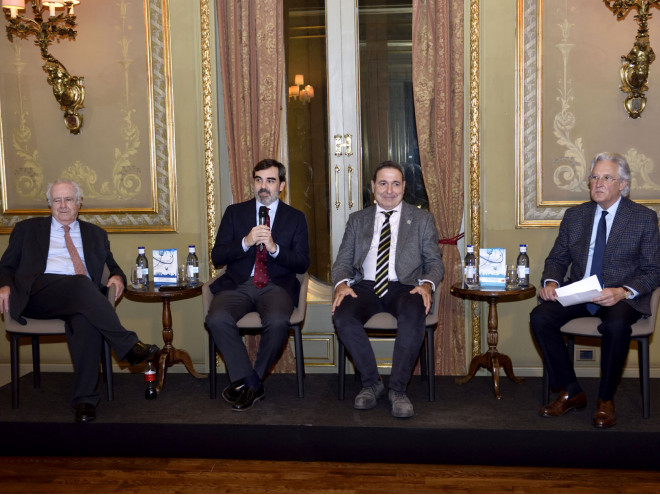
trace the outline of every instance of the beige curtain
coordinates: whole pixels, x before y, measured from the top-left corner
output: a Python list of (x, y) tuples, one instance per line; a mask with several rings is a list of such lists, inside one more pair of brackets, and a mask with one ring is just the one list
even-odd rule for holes
[[(252, 169), (260, 159), (277, 157), (280, 126), (280, 113), (284, 76), (284, 47), (283, 2), (279, 0), (216, 0), (218, 16), (219, 49), (223, 88), (223, 97), (230, 172), (233, 201), (237, 203), (250, 199), (253, 195), (252, 178)], [(291, 351), (288, 347), (276, 370), (280, 372), (295, 372), (295, 361)], [(247, 336), (246, 344), (253, 360), (258, 347), (259, 336)]]
[(226, 132), (228, 143), (230, 177), (234, 202), (244, 201), (252, 197), (252, 169), (259, 160), (266, 158), (276, 158), (279, 136), (280, 110), (284, 73), (284, 51), (283, 8), (281, 0), (217, 0), (219, 44)]
[(418, 139), (422, 170), (431, 210), (435, 217), (443, 249), (443, 260), (446, 270), (442, 285), (440, 303), (440, 319), (436, 333), (436, 373), (446, 375), (465, 375), (465, 347), (464, 308), (462, 299), (451, 296), (450, 286), (461, 278), (461, 255), (456, 246), (462, 221), (464, 202), (464, 177), (462, 156), (463, 130), (463, 35), (464, 26), (463, 3), (449, 0), (413, 0), (413, 87)]

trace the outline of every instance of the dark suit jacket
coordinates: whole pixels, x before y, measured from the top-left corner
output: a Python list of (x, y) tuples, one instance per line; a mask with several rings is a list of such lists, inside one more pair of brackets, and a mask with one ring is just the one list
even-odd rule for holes
[[(225, 274), (214, 281), (210, 286), (211, 293), (216, 294), (224, 290), (232, 290), (249, 278), (255, 263), (257, 247), (252, 245), (246, 253), (242, 246), (242, 240), (256, 224), (256, 200), (252, 199), (248, 201), (228, 206), (221, 222), (211, 254), (212, 261), (215, 267), (227, 266)], [(295, 306), (298, 302), (300, 287), (296, 274), (302, 274), (308, 270), (310, 263), (308, 228), (305, 216), (302, 212), (280, 201), (278, 205), (274, 222), (271, 226), (271, 234), (275, 243), (279, 245), (279, 255), (275, 258), (267, 254), (267, 268), (269, 279), (275, 284), (285, 289), (291, 297)]]
[[(34, 281), (43, 274), (46, 268), (50, 241), (51, 216), (27, 219), (16, 224), (11, 234), (9, 244), (0, 261), (0, 286), (10, 286), (10, 311), (12, 318), (20, 323), (25, 324), (25, 320), (21, 316), (22, 311), (26, 307)], [(110, 276), (120, 275), (125, 285), (126, 281), (124, 273), (115, 261), (111, 252), (109, 240), (106, 231), (93, 224), (79, 220), (85, 261), (86, 266), (92, 280), (104, 294), (108, 290), (101, 282), (105, 264), (109, 268)]]
[[(622, 196), (609, 235), (603, 261), (603, 287), (620, 287), (625, 285), (637, 290), (640, 296), (626, 302), (645, 315), (651, 314), (650, 297), (654, 289), (660, 285), (660, 238), (657, 213)], [(545, 261), (542, 283), (548, 278), (561, 282), (566, 279), (566, 284), (581, 280), (585, 274), (596, 207), (594, 200), (568, 209), (560, 225), (558, 236), (552, 249)], [(570, 266), (570, 275), (566, 276)]]
[[(444, 266), (442, 260), (442, 253), (438, 243), (438, 234), (432, 214), (403, 201), (397, 241), (397, 251), (395, 257), (395, 269), (399, 282), (408, 285), (417, 285), (419, 279), (431, 280), (437, 289), (444, 274)], [(334, 286), (343, 279), (354, 279), (356, 283), (364, 279), (363, 265), (373, 238), (375, 218), (377, 208), (373, 205), (350, 215), (337, 256), (332, 268), (332, 278)]]

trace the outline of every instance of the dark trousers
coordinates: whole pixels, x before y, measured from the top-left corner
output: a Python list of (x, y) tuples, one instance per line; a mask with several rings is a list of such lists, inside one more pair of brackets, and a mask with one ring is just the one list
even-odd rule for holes
[(586, 303), (565, 307), (557, 302), (545, 301), (533, 309), (530, 316), (531, 329), (543, 355), (544, 362), (548, 373), (551, 387), (556, 388), (564, 388), (568, 385), (577, 382), (572, 360), (568, 353), (560, 328), (569, 321), (576, 318), (594, 316), (600, 318), (602, 323), (597, 327), (602, 336), (601, 351), (601, 378), (598, 398), (605, 400), (612, 399), (621, 376), (629, 348), (632, 331), (631, 327), (642, 315), (623, 300), (610, 307), (601, 306), (596, 315), (591, 315), (586, 308)]
[(380, 298), (374, 293), (374, 281), (363, 281), (352, 286), (358, 298), (346, 297), (335, 310), (334, 319), (337, 333), (348, 352), (352, 356), (354, 365), (361, 375), (362, 385), (366, 387), (373, 385), (380, 379), (372, 346), (364, 329), (364, 325), (374, 313), (389, 312), (397, 319), (397, 329), (392, 360), (392, 367), (388, 388), (398, 392), (405, 392), (421, 347), (425, 334), (425, 310), (421, 295), (409, 293), (415, 287), (397, 282), (389, 282), (387, 295)]
[(95, 389), (98, 381), (99, 361), (104, 337), (120, 358), (124, 357), (138, 341), (137, 335), (122, 326), (114, 309), (108, 302), (107, 298), (86, 275), (65, 275), (43, 274), (34, 281), (28, 303), (22, 314), (26, 317), (41, 319), (59, 318), (65, 321), (66, 335), (74, 369), (73, 404), (84, 403), (98, 404), (99, 396)]
[[(279, 358), (287, 341), (290, 327), (289, 321), (295, 305), (285, 290), (269, 281), (268, 285), (261, 289), (257, 288), (250, 278), (234, 290), (225, 290), (215, 294), (205, 321), (223, 357), (231, 381), (235, 382), (251, 375), (255, 371), (261, 381)], [(261, 318), (262, 330), (257, 356), (253, 367), (242, 338), (237, 322), (246, 314), (257, 310)]]

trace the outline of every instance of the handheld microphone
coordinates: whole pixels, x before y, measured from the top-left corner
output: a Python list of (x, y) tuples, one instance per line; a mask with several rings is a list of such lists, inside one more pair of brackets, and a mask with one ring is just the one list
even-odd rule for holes
[[(265, 225), (268, 214), (268, 208), (264, 206), (260, 206), (258, 214), (259, 220), (259, 225)], [(259, 251), (262, 251), (264, 246), (262, 242), (259, 245)]]

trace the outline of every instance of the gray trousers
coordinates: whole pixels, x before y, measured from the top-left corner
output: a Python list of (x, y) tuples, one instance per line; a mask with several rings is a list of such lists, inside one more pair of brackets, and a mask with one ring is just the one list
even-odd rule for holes
[(336, 309), (334, 315), (334, 320), (337, 333), (351, 357), (356, 368), (360, 373), (363, 386), (368, 387), (380, 380), (375, 355), (363, 325), (375, 314), (381, 312), (390, 312), (397, 320), (397, 329), (392, 360), (392, 366), (389, 384), (391, 391), (405, 392), (425, 336), (425, 309), (421, 295), (409, 293), (415, 287), (395, 282), (389, 282), (387, 295), (380, 298), (374, 293), (374, 281), (363, 281), (352, 286), (358, 297), (346, 297)]

